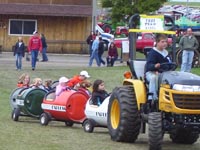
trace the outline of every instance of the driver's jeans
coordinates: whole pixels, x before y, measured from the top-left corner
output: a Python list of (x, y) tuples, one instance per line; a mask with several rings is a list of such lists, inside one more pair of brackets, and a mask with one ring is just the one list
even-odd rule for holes
[(149, 83), (149, 93), (150, 95), (148, 96), (148, 100), (158, 100), (158, 93), (157, 95), (158, 89), (158, 75), (159, 73), (157, 72), (149, 71), (147, 72), (146, 73), (146, 78)]
[(186, 72), (190, 72), (191, 71), (192, 63), (194, 55), (194, 51), (188, 50), (183, 50), (182, 58), (181, 71)]

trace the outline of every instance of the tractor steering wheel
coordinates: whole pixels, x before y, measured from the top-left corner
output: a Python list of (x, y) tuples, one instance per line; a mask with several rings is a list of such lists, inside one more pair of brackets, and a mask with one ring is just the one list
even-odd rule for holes
[(177, 68), (177, 64), (173, 62), (167, 62), (165, 63), (161, 63), (160, 65), (159, 72), (172, 71), (173, 71)]

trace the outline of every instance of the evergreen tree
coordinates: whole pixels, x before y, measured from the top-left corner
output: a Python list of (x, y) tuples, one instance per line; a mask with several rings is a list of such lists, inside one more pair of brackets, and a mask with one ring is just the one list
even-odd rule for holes
[(102, 0), (102, 7), (105, 8), (111, 7), (112, 9), (111, 18), (113, 23), (120, 22), (118, 21), (124, 20), (124, 17), (127, 16), (131, 16), (136, 13), (143, 14), (149, 14), (157, 10), (161, 7), (163, 3), (167, 1), (168, 0)]

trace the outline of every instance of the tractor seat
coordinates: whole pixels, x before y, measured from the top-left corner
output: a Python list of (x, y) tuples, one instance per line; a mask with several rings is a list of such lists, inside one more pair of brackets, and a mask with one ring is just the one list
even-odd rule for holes
[(145, 70), (146, 60), (144, 59), (140, 59), (142, 60), (135, 60), (133, 61), (133, 65), (135, 73), (135, 75), (137, 79), (141, 79), (141, 80), (145, 81)]

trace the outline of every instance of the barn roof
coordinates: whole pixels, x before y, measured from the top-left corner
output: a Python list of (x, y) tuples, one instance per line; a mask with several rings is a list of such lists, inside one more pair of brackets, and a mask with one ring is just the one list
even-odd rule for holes
[(52, 4), (54, 5), (48, 4), (0, 4), (0, 14), (4, 14), (9, 15), (7, 14), (22, 15), (26, 15), (45, 16), (80, 16), (85, 17), (92, 16), (92, 6), (86, 5), (58, 5)]

